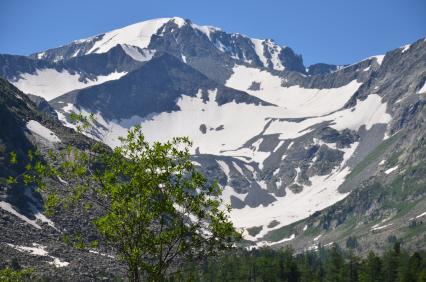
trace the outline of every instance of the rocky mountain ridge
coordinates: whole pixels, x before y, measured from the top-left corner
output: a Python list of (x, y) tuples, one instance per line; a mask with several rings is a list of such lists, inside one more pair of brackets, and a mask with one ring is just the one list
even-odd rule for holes
[[(45, 154), (48, 149), (63, 149), (68, 145), (76, 146), (82, 148), (89, 146), (93, 141), (69, 128), (65, 127), (48, 113), (39, 111), (36, 104), (16, 88), (4, 80), (0, 78), (0, 113), (1, 119), (0, 144), (0, 238), (0, 268), (7, 266), (33, 268), (38, 277), (56, 281), (71, 280), (87, 281), (99, 279), (111, 279), (118, 276), (124, 277), (124, 266), (118, 263), (116, 259), (109, 254), (112, 250), (79, 250), (66, 243), (64, 239), (65, 230), (72, 233), (77, 231), (91, 228), (91, 218), (89, 214), (84, 215), (70, 212), (47, 217), (43, 209), (43, 196), (40, 192), (36, 191), (36, 187), (10, 186), (6, 184), (6, 179), (10, 176), (16, 176), (23, 172), (29, 150), (33, 151), (38, 150)], [(15, 152), (19, 161), (16, 165), (9, 162), (11, 152)], [(48, 185), (57, 185), (55, 180)]]

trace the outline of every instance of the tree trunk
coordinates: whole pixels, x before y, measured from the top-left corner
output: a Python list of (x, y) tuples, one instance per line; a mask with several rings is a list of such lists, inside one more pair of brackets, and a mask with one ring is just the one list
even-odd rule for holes
[(149, 281), (156, 282), (160, 282), (165, 281), (165, 279), (164, 275), (160, 272), (161, 273), (156, 273), (152, 274), (152, 275), (149, 280)]
[(142, 282), (141, 277), (139, 269), (137, 266), (129, 266), (129, 281), (134, 282)]

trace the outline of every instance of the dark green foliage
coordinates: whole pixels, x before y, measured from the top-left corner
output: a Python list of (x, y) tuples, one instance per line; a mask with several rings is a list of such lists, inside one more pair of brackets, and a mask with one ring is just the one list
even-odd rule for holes
[(309, 282), (313, 281), (354, 282), (408, 281), (426, 281), (426, 252), (417, 252), (411, 255), (402, 250), (399, 244), (395, 244), (393, 249), (380, 256), (371, 252), (365, 257), (358, 257), (352, 251), (346, 252), (335, 245), (330, 249), (321, 248), (316, 252), (307, 252), (300, 254), (295, 254), (291, 249), (275, 250), (267, 248), (248, 250), (239, 250), (228, 252), (225, 256), (206, 259), (206, 260), (188, 265), (175, 277), (174, 281), (287, 281), (298, 281)]
[(391, 244), (395, 244), (398, 240), (398, 238), (394, 235), (390, 235), (387, 237), (387, 241)]
[(372, 252), (370, 252), (367, 257), (367, 258), (363, 260), (361, 268), (360, 277), (360, 281), (370, 282), (377, 281), (377, 282), (382, 281), (383, 270), (383, 266), (381, 258), (377, 256)]
[(15, 257), (13, 258), (12, 259), (10, 265), (12, 269), (12, 270), (17, 271), (21, 270), (22, 268), (19, 263), (18, 259)]
[(337, 247), (338, 246), (333, 246), (326, 257), (325, 262), (325, 281), (334, 282), (343, 281), (346, 276), (347, 276), (346, 269), (346, 265), (342, 255)]
[(349, 236), (346, 242), (346, 247), (350, 249), (356, 249), (358, 246), (358, 242), (356, 237), (354, 236)]

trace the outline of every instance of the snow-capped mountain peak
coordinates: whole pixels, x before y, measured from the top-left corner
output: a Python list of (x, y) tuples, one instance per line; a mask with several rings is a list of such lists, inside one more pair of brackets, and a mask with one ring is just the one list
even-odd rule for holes
[[(102, 54), (108, 52), (117, 45), (136, 47), (142, 49), (161, 50), (178, 55), (189, 59), (200, 54), (194, 54), (193, 50), (197, 44), (201, 53), (218, 51), (234, 60), (255, 66), (279, 71), (290, 70), (304, 73), (305, 69), (301, 57), (295, 54), (290, 48), (279, 45), (270, 39), (254, 39), (238, 33), (228, 33), (219, 28), (213, 26), (196, 24), (187, 19), (176, 17), (170, 18), (159, 18), (140, 22), (84, 39), (76, 40), (67, 45), (34, 54), (32, 57), (56, 62), (90, 54)], [(181, 50), (170, 50), (170, 41), (180, 40), (175, 47)], [(188, 52), (184, 54), (185, 45), (187, 45)], [(208, 56), (212, 54), (203, 54)]]
[(150, 42), (152, 35), (157, 33), (157, 32), (163, 25), (172, 20), (173, 19), (167, 18), (160, 18), (162, 19), (157, 19), (145, 21), (139, 23), (133, 24), (123, 28), (114, 30), (106, 33), (102, 35), (102, 39), (97, 41), (93, 46), (87, 53), (103, 53), (109, 50), (115, 46), (119, 44), (124, 44), (134, 46), (141, 48), (147, 48)]

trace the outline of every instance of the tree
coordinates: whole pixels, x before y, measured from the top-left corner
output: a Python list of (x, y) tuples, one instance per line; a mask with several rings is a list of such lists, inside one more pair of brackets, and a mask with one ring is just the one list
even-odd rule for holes
[[(99, 234), (127, 265), (130, 281), (139, 281), (146, 279), (152, 281), (160, 281), (165, 279), (171, 266), (177, 266), (179, 262), (199, 256), (211, 255), (220, 250), (231, 248), (240, 235), (235, 230), (228, 216), (229, 209), (220, 199), (221, 189), (216, 182), (210, 183), (195, 167), (191, 161), (189, 150), (191, 143), (186, 137), (177, 138), (165, 143), (156, 142), (152, 144), (146, 141), (139, 126), (128, 132), (127, 136), (121, 139), (121, 145), (112, 151), (97, 143), (86, 150), (75, 148), (69, 146), (60, 152), (50, 151), (44, 160), (37, 159), (33, 153), (28, 153), (32, 163), (27, 165), (27, 172), (20, 176), (26, 184), (35, 183), (47, 194), (46, 208), (51, 212), (56, 211), (61, 208), (75, 208), (94, 209), (99, 215), (95, 218), (94, 224)], [(60, 187), (45, 184), (53, 178), (59, 179)], [(80, 119), (85, 129), (89, 123), (84, 119)]]
[(13, 257), (11, 261), (10, 266), (13, 271), (18, 271), (22, 269), (21, 265), (19, 263), (18, 259), (15, 257)]
[(325, 280), (327, 281), (334, 282), (343, 281), (345, 264), (344, 260), (337, 245), (335, 244), (334, 244), (329, 253), (327, 259), (325, 263), (325, 269), (326, 275)]
[[(300, 272), (299, 267), (296, 262), (294, 258), (294, 253), (292, 249), (291, 248), (287, 248), (282, 252), (281, 252), (279, 256), (278, 269), (279, 269), (278, 276), (280, 281), (287, 281), (291, 282), (296, 281), (300, 281)], [(271, 255), (272, 259), (273, 258), (277, 255), (273, 253)]]
[(350, 249), (354, 249), (358, 248), (358, 242), (356, 237), (354, 236), (349, 236), (346, 242), (346, 247)]
[(383, 281), (382, 272), (382, 263), (381, 259), (372, 252), (369, 252), (369, 253), (366, 259), (362, 262), (362, 267), (361, 265), (362, 270), (360, 274), (360, 281), (365, 282), (376, 282)]
[(398, 266), (399, 266), (401, 262), (400, 257), (401, 259), (401, 251), (400, 242), (395, 242), (392, 250), (387, 252), (383, 255), (383, 281), (390, 282), (397, 281), (398, 275)]
[(360, 259), (352, 252), (354, 251), (350, 251), (347, 256), (347, 281), (353, 282), (358, 281), (359, 281), (359, 277)]

